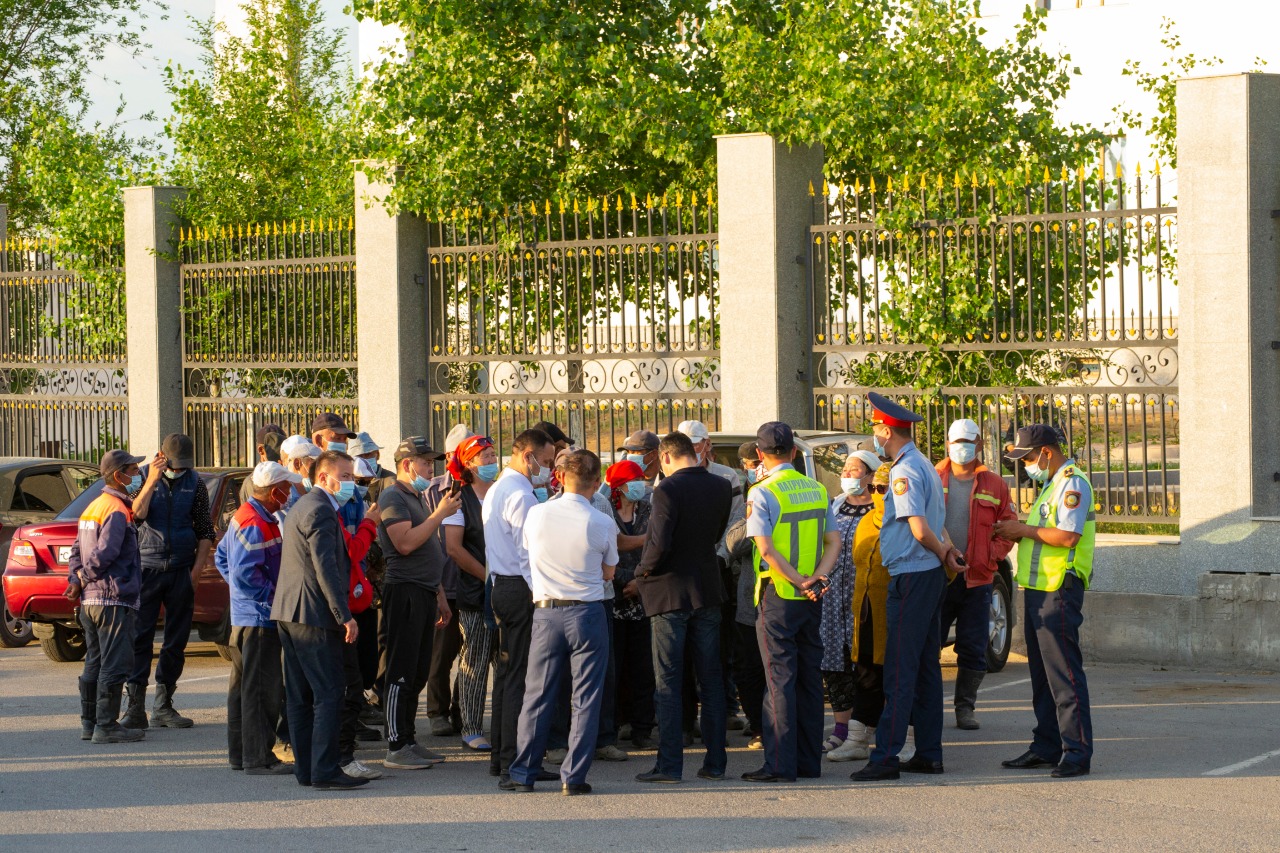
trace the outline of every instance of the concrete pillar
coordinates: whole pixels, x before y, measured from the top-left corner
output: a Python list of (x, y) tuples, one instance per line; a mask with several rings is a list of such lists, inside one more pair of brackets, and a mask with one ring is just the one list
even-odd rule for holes
[(389, 214), (383, 203), (390, 191), (390, 185), (374, 180), (357, 168), (355, 215), (357, 274), (357, 329), (360, 429), (368, 432), (384, 449), (381, 462), (393, 469), (392, 453), (402, 437), (429, 434), (429, 397), (427, 383), (428, 328), (427, 271), (428, 230), (425, 222), (412, 214)]
[(165, 435), (183, 430), (183, 355), (181, 335), (181, 293), (180, 264), (176, 256), (180, 219), (173, 207), (187, 194), (185, 189), (170, 187), (134, 187), (123, 190), (124, 213), (129, 419), (129, 448), (133, 453), (149, 455), (158, 450)]
[(1241, 74), (1179, 81), (1177, 95), (1179, 174), (1178, 223), (1181, 488), (1181, 585), (1194, 587), (1197, 577), (1207, 572), (1274, 571), (1280, 540), (1280, 449), (1274, 438), (1280, 418), (1280, 336), (1280, 244), (1275, 211), (1280, 210), (1280, 75)]
[(808, 260), (811, 207), (808, 186), (822, 186), (823, 152), (821, 147), (787, 148), (766, 134), (742, 134), (717, 137), (718, 179), (722, 421), (725, 431), (754, 433), (761, 423), (777, 419), (805, 429), (813, 424), (811, 320)]

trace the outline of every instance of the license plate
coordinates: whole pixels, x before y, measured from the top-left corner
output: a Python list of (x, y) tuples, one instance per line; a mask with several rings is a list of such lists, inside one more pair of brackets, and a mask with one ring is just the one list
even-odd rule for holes
[(69, 563), (71, 552), (71, 546), (59, 546), (57, 552), (57, 562), (61, 565), (65, 565)]

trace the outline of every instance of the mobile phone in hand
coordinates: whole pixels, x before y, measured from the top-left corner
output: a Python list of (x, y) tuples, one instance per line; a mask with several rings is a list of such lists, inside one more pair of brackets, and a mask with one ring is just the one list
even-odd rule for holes
[(462, 485), (461, 481), (455, 479), (451, 481), (448, 493), (450, 497), (455, 497), (459, 495), (461, 491)]

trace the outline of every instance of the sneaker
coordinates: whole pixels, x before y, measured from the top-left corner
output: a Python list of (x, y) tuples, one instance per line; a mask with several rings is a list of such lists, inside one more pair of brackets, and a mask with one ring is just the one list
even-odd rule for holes
[(346, 775), (354, 778), (371, 779), (380, 779), (383, 775), (382, 771), (367, 765), (357, 759), (353, 759), (352, 761), (341, 768)]
[(762, 750), (763, 748), (762, 736), (758, 733), (753, 735), (747, 743), (746, 748), (750, 750)]
[(423, 757), (413, 750), (413, 745), (407, 745), (393, 752), (389, 750), (384, 760), (384, 767), (391, 769), (416, 770), (429, 768), (438, 762)]
[(544, 760), (548, 763), (558, 765), (562, 764), (567, 757), (567, 749), (552, 749), (546, 751)]
[(275, 776), (294, 775), (294, 768), (290, 765), (280, 762), (274, 764), (257, 767), (244, 768), (243, 772), (247, 776)]
[(428, 749), (417, 743), (414, 743), (409, 746), (415, 754), (422, 758), (430, 761), (433, 763), (440, 763), (446, 760), (446, 756), (438, 752)]
[(624, 724), (619, 728), (618, 735), (618, 740), (631, 740), (633, 736), (633, 729), (630, 723)]
[(456, 731), (453, 726), (451, 721), (446, 717), (431, 717), (429, 720), (431, 735), (439, 737), (446, 737), (455, 735)]
[(838, 738), (834, 733), (827, 737), (823, 744), (822, 749), (824, 753), (827, 753), (838, 748), (845, 743), (845, 739)]
[(359, 722), (355, 736), (357, 741), (367, 743), (375, 743), (382, 742), (384, 738), (380, 730)]
[(864, 760), (869, 757), (870, 747), (874, 742), (876, 729), (867, 727), (856, 721), (851, 721), (849, 725), (849, 736), (841, 746), (826, 752), (826, 759), (835, 762), (855, 760)]
[(336, 778), (328, 780), (315, 782), (313, 786), (316, 790), (348, 790), (368, 784), (369, 779), (360, 779), (347, 776), (343, 773)]
[(603, 761), (618, 762), (627, 761), (629, 757), (627, 752), (614, 745), (609, 745), (597, 748), (595, 752), (595, 759)]
[(644, 751), (650, 751), (656, 749), (656, 743), (650, 733), (640, 733), (634, 735), (631, 739), (632, 746), (635, 750)]

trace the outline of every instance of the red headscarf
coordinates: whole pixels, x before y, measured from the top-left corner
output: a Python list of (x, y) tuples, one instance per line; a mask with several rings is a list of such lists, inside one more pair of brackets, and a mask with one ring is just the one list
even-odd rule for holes
[(448, 472), (456, 481), (465, 481), (465, 465), (486, 449), (492, 447), (493, 443), (489, 438), (482, 436), (472, 436), (462, 441), (457, 447), (452, 458), (447, 465)]
[(624, 487), (628, 482), (645, 479), (644, 470), (635, 462), (627, 460), (614, 463), (606, 471), (605, 476), (606, 482), (611, 490), (611, 502), (615, 508), (619, 508)]

